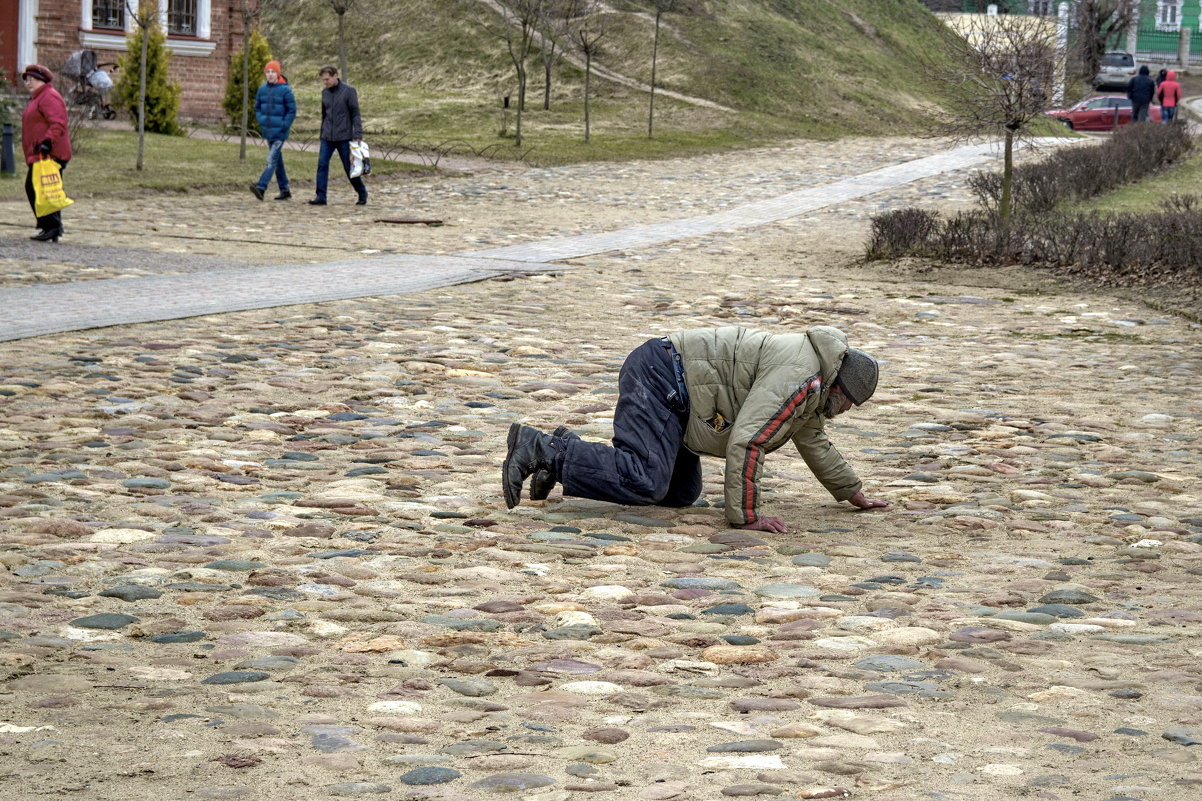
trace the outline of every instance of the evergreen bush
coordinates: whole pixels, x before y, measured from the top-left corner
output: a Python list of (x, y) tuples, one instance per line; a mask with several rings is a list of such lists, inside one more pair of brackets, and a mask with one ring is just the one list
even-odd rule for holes
[(142, 43), (142, 36), (147, 34), (147, 60), (145, 118), (145, 132), (173, 135), (184, 135), (184, 130), (177, 121), (179, 105), (180, 86), (170, 81), (168, 73), (169, 58), (166, 46), (166, 38), (155, 20), (145, 31), (139, 26), (128, 39), (126, 55), (119, 59), (119, 78), (114, 88), (113, 103), (127, 111), (136, 125), (138, 117), (138, 104)]
[[(268, 42), (258, 28), (251, 31), (248, 43), (249, 49), (249, 59), (248, 124), (248, 132), (258, 135), (260, 131), (254, 111), (254, 98), (258, 87), (264, 78), (263, 73), (264, 65), (273, 59)], [(223, 104), (223, 108), (230, 120), (230, 128), (240, 131), (242, 119), (242, 99), (244, 49), (240, 49), (231, 55)]]

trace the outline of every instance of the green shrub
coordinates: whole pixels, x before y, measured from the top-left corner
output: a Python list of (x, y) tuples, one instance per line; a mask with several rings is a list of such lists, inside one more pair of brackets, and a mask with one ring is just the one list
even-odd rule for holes
[(139, 27), (127, 41), (127, 54), (119, 59), (120, 77), (114, 89), (114, 104), (126, 109), (135, 124), (138, 118), (138, 107), (141, 60), (142, 36), (147, 35), (147, 63), (145, 117), (145, 132), (173, 135), (182, 135), (184, 131), (177, 121), (179, 105), (180, 85), (170, 82), (168, 74), (169, 56), (165, 45), (166, 39), (156, 21), (144, 31)]
[[(249, 40), (249, 67), (248, 116), (248, 132), (256, 134), (260, 133), (254, 110), (254, 99), (258, 86), (262, 82), (264, 65), (273, 59), (267, 40), (257, 27), (251, 33)], [(223, 103), (223, 109), (229, 118), (231, 129), (240, 130), (242, 121), (244, 50), (241, 49), (231, 55), (226, 88)]]

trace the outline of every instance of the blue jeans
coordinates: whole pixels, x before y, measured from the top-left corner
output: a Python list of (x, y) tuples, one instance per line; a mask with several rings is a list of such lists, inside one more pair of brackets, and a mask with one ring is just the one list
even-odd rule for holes
[(330, 161), (334, 152), (338, 153), (343, 167), (360, 200), (367, 200), (367, 190), (361, 177), (349, 178), (351, 164), (350, 153), (350, 140), (342, 140), (336, 141), (322, 139), (320, 147), (316, 176), (316, 200), (326, 200)]
[(274, 173), (280, 192), (285, 193), (289, 192), (289, 183), (282, 155), (284, 140), (278, 140), (269, 143), (269, 149), (266, 161), (266, 167), (258, 180), (257, 187), (261, 190), (265, 190), (269, 184)]
[(1177, 106), (1162, 106), (1161, 109), (1162, 123), (1167, 123), (1171, 122), (1176, 118)]

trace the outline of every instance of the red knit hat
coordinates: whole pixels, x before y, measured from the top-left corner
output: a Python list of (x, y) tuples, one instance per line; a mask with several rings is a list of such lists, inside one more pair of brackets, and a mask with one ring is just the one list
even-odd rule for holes
[(265, 64), (264, 71), (269, 69), (274, 70), (277, 74), (281, 74), (282, 71), (280, 62), (277, 60), (271, 60)]

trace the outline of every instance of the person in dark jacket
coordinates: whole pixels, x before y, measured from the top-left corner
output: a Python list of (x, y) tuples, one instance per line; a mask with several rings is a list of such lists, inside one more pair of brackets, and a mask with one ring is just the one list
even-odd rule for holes
[(281, 151), (290, 133), (290, 127), (296, 115), (297, 108), (293, 92), (282, 74), (280, 62), (272, 59), (264, 67), (265, 81), (257, 90), (255, 100), (255, 113), (261, 134), (269, 146), (265, 169), (257, 182), (249, 188), (261, 202), (274, 173), (279, 191), (274, 200), (286, 200), (292, 197)]
[(1149, 109), (1156, 93), (1156, 82), (1151, 78), (1148, 66), (1142, 64), (1137, 75), (1129, 81), (1126, 95), (1133, 105), (1133, 122), (1146, 122), (1149, 118)]
[(339, 79), (337, 68), (331, 65), (322, 66), (319, 73), (324, 86), (322, 102), (321, 142), (316, 177), (316, 195), (309, 205), (326, 205), (329, 166), (333, 153), (337, 152), (350, 182), (358, 195), (357, 205), (366, 205), (368, 194), (362, 177), (350, 177), (351, 165), (350, 153), (351, 143), (362, 139), (362, 126), (357, 93), (353, 87)]
[(64, 169), (72, 155), (71, 144), (69, 139), (67, 110), (62, 97), (52, 85), (54, 74), (45, 66), (34, 64), (26, 67), (21, 77), (31, 97), (22, 115), (22, 145), (28, 170), (25, 188), (30, 205), (34, 212), (39, 230), (31, 239), (38, 241), (58, 241), (63, 232), (60, 210), (46, 216), (36, 216), (36, 193), (33, 180), (33, 164), (44, 158), (53, 159)]
[(1161, 123), (1170, 123), (1177, 118), (1177, 111), (1181, 98), (1181, 85), (1176, 79), (1176, 71), (1167, 71), (1166, 79), (1159, 86), (1157, 93), (1157, 99), (1161, 106)]
[(762, 514), (760, 480), (766, 455), (791, 441), (815, 476), (834, 498), (864, 509), (889, 506), (887, 501), (868, 498), (858, 477), (826, 435), (823, 422), (867, 401), (876, 389), (879, 372), (877, 359), (848, 345), (845, 333), (829, 326), (813, 326), (804, 333), (776, 334), (732, 326), (679, 332), (668, 337), (649, 340), (629, 354), (619, 374), (612, 444), (586, 441), (562, 426), (550, 435), (514, 422), (509, 429), (507, 454), (502, 467), (502, 489), (508, 509), (519, 504), (524, 482), (530, 478), (530, 499), (545, 500), (556, 483), (562, 482), (564, 495), (631, 505), (689, 506), (701, 495), (702, 481), (699, 455), (725, 458), (725, 517), (734, 527), (784, 533), (788, 526), (779, 518)]

